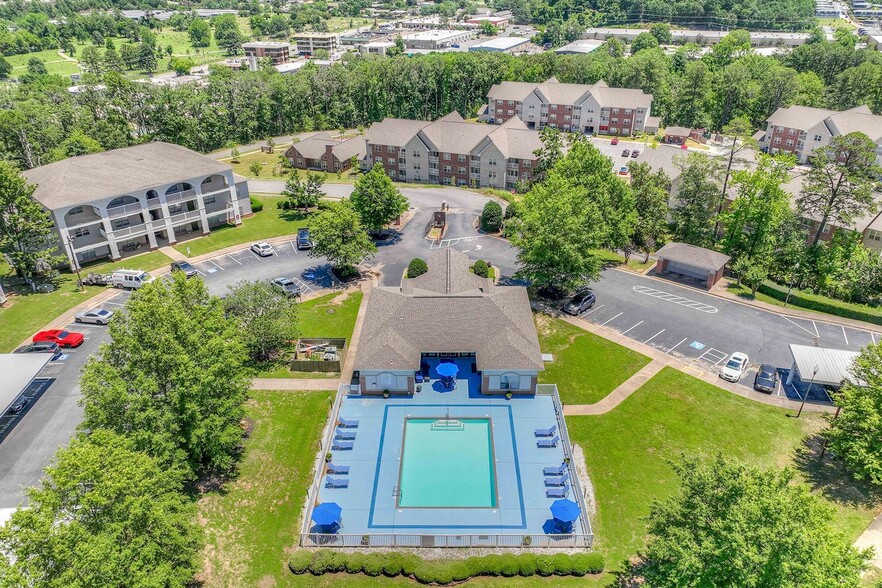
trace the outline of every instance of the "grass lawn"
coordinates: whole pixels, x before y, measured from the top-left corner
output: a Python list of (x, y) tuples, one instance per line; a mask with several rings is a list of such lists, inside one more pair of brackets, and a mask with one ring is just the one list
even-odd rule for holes
[(840, 18), (817, 18), (818, 26), (828, 26), (834, 29), (841, 28), (851, 31), (853, 31), (857, 28), (850, 22)]
[(650, 267), (654, 266), (656, 262), (651, 260), (644, 262), (642, 260), (643, 256), (642, 252), (631, 256), (626, 265), (624, 256), (612, 251), (599, 249), (591, 250), (591, 253), (601, 258), (602, 262), (605, 266), (623, 266), (627, 269), (635, 272), (642, 273)]
[[(745, 285), (738, 286), (736, 282), (732, 282), (726, 290), (746, 300), (756, 300), (784, 308), (798, 308), (821, 315), (845, 317), (877, 324), (882, 324), (882, 307), (876, 307), (837, 300), (818, 294), (810, 294), (794, 290), (786, 306), (784, 301), (759, 291), (753, 296), (750, 288)], [(841, 312), (826, 312), (812, 306), (805, 306), (803, 299), (809, 304), (814, 302), (827, 308), (841, 310)], [(777, 289), (783, 292), (786, 291), (786, 286), (777, 285)]]
[(602, 399), (647, 364), (650, 359), (636, 352), (581, 329), (562, 320), (540, 315), (535, 315), (542, 353), (553, 353), (554, 361), (546, 363), (544, 371), (540, 373), (539, 382), (557, 384), (562, 402), (566, 404), (592, 404)]
[(241, 227), (227, 226), (214, 229), (209, 235), (182, 242), (173, 247), (185, 256), (189, 248), (189, 256), (196, 256), (234, 245), (258, 241), (269, 238), (289, 235), (294, 236), (298, 228), (308, 226), (308, 219), (299, 212), (295, 211), (284, 211), (277, 208), (277, 202), (284, 200), (279, 196), (253, 196), (264, 204), (264, 209), (250, 217), (244, 218)]
[(809, 414), (800, 419), (788, 418), (788, 412), (742, 398), (667, 367), (610, 413), (601, 416), (567, 417), (570, 438), (583, 447), (599, 507), (594, 524), (599, 547), (605, 554), (608, 567), (614, 570), (621, 567), (621, 562), (639, 551), (645, 544), (645, 518), (653, 499), (664, 499), (676, 490), (675, 476), (667, 461), (687, 452), (707, 457), (718, 451), (763, 467), (793, 465), (804, 479), (837, 510), (834, 523), (851, 542), (863, 531), (880, 509), (879, 497), (850, 481), (838, 468), (827, 463), (821, 465), (815, 457), (804, 450), (804, 440), (825, 426), (821, 416)]
[[(274, 148), (275, 153), (264, 153), (260, 151), (254, 151), (241, 155), (237, 163), (232, 162), (230, 157), (222, 160), (231, 165), (235, 173), (248, 178), (271, 179), (286, 179), (291, 170), (283, 168), (280, 163), (280, 158), (288, 148), (289, 144), (279, 144)], [(310, 171), (310, 173), (323, 175), (327, 184), (353, 183), (357, 176), (350, 176), (349, 172), (343, 172), (339, 175), (332, 172)], [(255, 162), (259, 163), (262, 167), (260, 174), (256, 175), (251, 171), (250, 166)], [(305, 178), (308, 171), (299, 169), (295, 171)]]
[[(9, 297), (6, 307), (0, 310), (0, 352), (10, 352), (25, 339), (58, 316), (101, 292), (105, 287), (86, 287), (84, 292), (80, 292), (76, 284), (76, 273), (64, 272), (59, 277), (57, 290), (50, 293), (34, 293), (20, 280), (12, 274), (9, 267), (0, 260), (0, 275), (3, 279), (3, 287)], [(81, 273), (107, 273), (121, 267), (149, 270), (155, 269), (171, 262), (170, 258), (160, 252), (156, 251), (130, 258), (120, 262), (104, 262), (84, 266)]]
[(60, 56), (57, 49), (50, 49), (42, 51), (16, 55), (7, 56), (6, 59), (9, 62), (13, 69), (10, 76), (18, 78), (27, 73), (27, 63), (32, 57), (36, 57), (44, 62), (48, 74), (53, 75), (69, 76), (70, 74), (79, 73), (80, 69), (77, 60), (69, 61)]

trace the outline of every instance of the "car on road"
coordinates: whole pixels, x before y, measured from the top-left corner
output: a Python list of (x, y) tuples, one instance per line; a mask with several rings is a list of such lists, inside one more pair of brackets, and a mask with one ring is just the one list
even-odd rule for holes
[(196, 276), (197, 272), (196, 268), (186, 261), (176, 261), (171, 264), (171, 272), (182, 272), (188, 278)]
[(250, 250), (261, 257), (267, 257), (273, 255), (274, 251), (271, 245), (265, 242), (257, 242), (250, 246)]
[(768, 393), (774, 393), (777, 387), (778, 375), (776, 368), (772, 365), (768, 364), (762, 364), (759, 369), (755, 377), (753, 386), (755, 390)]
[(296, 241), (297, 249), (300, 250), (312, 249), (314, 244), (310, 237), (310, 230), (307, 226), (299, 229), (298, 228)]
[(96, 308), (78, 313), (75, 317), (75, 323), (87, 323), (99, 325), (108, 325), (115, 312), (102, 308)]
[(79, 347), (84, 341), (84, 335), (78, 332), (55, 329), (38, 332), (32, 339), (33, 342), (48, 341), (57, 343), (60, 347), (64, 348)]
[(301, 295), (300, 287), (293, 279), (285, 277), (280, 277), (272, 280), (272, 286), (288, 297), (295, 297)]
[(640, 153), (640, 150), (636, 150), (636, 149), (632, 151), (630, 156), (631, 158), (635, 158), (639, 157)]
[(630, 154), (630, 150), (628, 149), (624, 149), (622, 152), (621, 156), (624, 157), (628, 157)]
[(27, 345), (15, 350), (15, 353), (50, 353), (54, 356), (50, 360), (57, 360), (62, 354), (60, 347), (57, 343), (50, 341), (39, 341)]
[(596, 301), (596, 296), (592, 291), (586, 290), (575, 295), (566, 303), (563, 309), (565, 312), (571, 315), (576, 316), (593, 307)]
[(8, 409), (7, 414), (13, 415), (18, 414), (23, 411), (23, 410), (29, 402), (28, 398), (22, 395), (17, 398)]
[(727, 360), (720, 370), (719, 377), (731, 382), (737, 382), (743, 375), (747, 369), (749, 359), (746, 354), (739, 352), (734, 352)]

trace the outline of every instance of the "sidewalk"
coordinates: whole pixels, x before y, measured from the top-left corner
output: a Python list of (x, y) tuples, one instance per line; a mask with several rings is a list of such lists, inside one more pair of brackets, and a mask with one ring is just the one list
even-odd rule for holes
[(666, 364), (659, 360), (653, 360), (601, 400), (593, 404), (587, 405), (564, 405), (563, 410), (565, 416), (580, 416), (605, 414), (613, 409), (664, 368)]

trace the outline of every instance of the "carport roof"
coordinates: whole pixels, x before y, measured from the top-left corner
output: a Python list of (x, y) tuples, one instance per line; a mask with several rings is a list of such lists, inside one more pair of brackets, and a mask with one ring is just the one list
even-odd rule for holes
[(0, 371), (3, 375), (0, 385), (0, 414), (4, 414), (9, 407), (36, 377), (43, 368), (52, 358), (52, 354), (42, 353), (34, 353), (32, 354), (0, 354)]
[(814, 378), (814, 382), (823, 385), (840, 386), (843, 381), (847, 379), (853, 380), (850, 370), (854, 360), (859, 354), (858, 352), (834, 349), (829, 349), (811, 346), (790, 344), (790, 349), (801, 379), (809, 381), (816, 365), (819, 371)]
[(730, 257), (721, 253), (708, 249), (684, 243), (671, 242), (661, 248), (656, 254), (661, 259), (665, 259), (673, 262), (708, 270), (710, 272), (715, 272), (722, 268), (730, 259)]

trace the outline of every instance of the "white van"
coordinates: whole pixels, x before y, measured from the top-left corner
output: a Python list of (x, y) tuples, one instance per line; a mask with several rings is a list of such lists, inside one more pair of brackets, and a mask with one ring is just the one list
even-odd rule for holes
[(112, 285), (117, 288), (122, 288), (137, 289), (150, 282), (155, 278), (143, 270), (131, 270), (121, 269), (112, 273), (111, 280)]

